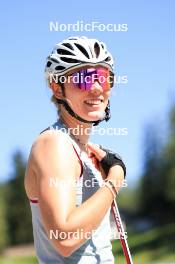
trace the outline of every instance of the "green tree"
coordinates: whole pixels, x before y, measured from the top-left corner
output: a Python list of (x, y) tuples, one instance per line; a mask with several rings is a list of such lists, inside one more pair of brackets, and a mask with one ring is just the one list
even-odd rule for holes
[(5, 213), (6, 209), (4, 195), (4, 191), (5, 187), (4, 184), (2, 185), (0, 185), (0, 253), (3, 250), (8, 243), (7, 229), (7, 225), (5, 219)]
[(6, 218), (8, 229), (8, 235), (10, 244), (17, 244), (30, 242), (33, 240), (32, 231), (31, 214), (29, 206), (29, 202), (26, 196), (24, 186), (24, 178), (26, 163), (21, 152), (20, 151), (16, 151), (13, 157), (13, 164), (14, 170), (11, 179), (7, 184), (6, 193), (6, 208), (7, 206), (6, 214)]
[(169, 125), (169, 132), (167, 138), (167, 142), (164, 148), (163, 154), (164, 162), (164, 170), (163, 170), (165, 177), (165, 181), (164, 190), (166, 198), (168, 204), (166, 217), (168, 217), (171, 221), (175, 221), (175, 216), (173, 212), (175, 211), (175, 105), (171, 108), (170, 112)]
[(171, 222), (175, 219), (175, 215), (172, 213), (175, 208), (175, 107), (172, 107), (170, 112), (169, 119), (169, 132), (166, 139), (166, 142), (163, 144), (159, 137), (159, 133), (160, 129), (156, 123), (148, 125), (145, 131), (144, 148), (144, 171), (140, 183), (140, 210), (143, 216), (151, 217), (154, 220), (156, 224), (161, 224), (162, 222), (167, 223)]
[(159, 219), (160, 212), (164, 203), (162, 195), (163, 187), (161, 183), (162, 179), (160, 178), (162, 177), (161, 172), (161, 149), (162, 145), (160, 140), (158, 136), (158, 127), (156, 127), (156, 124), (148, 124), (145, 130), (144, 141), (144, 160), (143, 173), (140, 186), (140, 205), (141, 211), (144, 216), (148, 216), (154, 218), (154, 220)]

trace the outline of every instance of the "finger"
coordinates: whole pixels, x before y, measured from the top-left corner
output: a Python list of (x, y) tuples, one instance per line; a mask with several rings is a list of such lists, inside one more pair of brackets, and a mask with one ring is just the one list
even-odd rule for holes
[(99, 148), (99, 146), (95, 144), (90, 143), (89, 142), (87, 146), (91, 153), (93, 153), (98, 160), (101, 161), (102, 159), (106, 154), (106, 152)]
[(90, 158), (95, 157), (95, 156), (89, 149), (88, 154), (89, 159)]

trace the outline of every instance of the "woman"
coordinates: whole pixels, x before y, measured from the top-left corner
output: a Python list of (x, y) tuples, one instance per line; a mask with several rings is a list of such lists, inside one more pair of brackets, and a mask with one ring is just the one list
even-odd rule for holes
[[(35, 250), (40, 264), (46, 264), (67, 263), (71, 264), (78, 263), (114, 263), (110, 238), (110, 207), (125, 176), (125, 166), (120, 157), (97, 145), (89, 143), (89, 133), (93, 126), (110, 118), (109, 98), (114, 76), (113, 71), (113, 60), (111, 55), (107, 50), (105, 44), (97, 40), (84, 37), (74, 37), (63, 41), (55, 46), (53, 52), (48, 56), (45, 70), (47, 81), (53, 93), (52, 99), (58, 107), (59, 118), (53, 125), (41, 132), (33, 144), (26, 169), (25, 180), (25, 189), (31, 205)], [(80, 133), (77, 134), (77, 128)]]

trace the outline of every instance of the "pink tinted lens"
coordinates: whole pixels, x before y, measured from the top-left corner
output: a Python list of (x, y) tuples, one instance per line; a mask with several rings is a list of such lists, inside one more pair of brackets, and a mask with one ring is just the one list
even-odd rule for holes
[(72, 74), (73, 78), (73, 82), (75, 86), (76, 87), (82, 90), (87, 90), (88, 92), (91, 88), (93, 84), (93, 78), (96, 73), (96, 70), (94, 69), (83, 69), (79, 71)]
[(87, 69), (83, 69), (78, 72), (72, 73), (73, 78), (74, 76), (73, 81), (76, 87), (82, 90), (86, 90), (89, 91), (92, 87), (94, 83), (94, 82), (98, 81), (103, 90), (105, 90), (110, 88), (114, 85), (113, 84), (111, 80), (111, 74), (109, 70), (108, 69), (100, 68), (97, 69), (91, 68)]
[(109, 88), (110, 88), (109, 79), (109, 70), (101, 68), (99, 68), (98, 70), (97, 68), (98, 81), (103, 90), (105, 90)]

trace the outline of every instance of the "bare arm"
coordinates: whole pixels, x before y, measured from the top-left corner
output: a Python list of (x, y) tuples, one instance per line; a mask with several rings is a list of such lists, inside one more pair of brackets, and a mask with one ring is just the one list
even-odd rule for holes
[[(111, 205), (113, 198), (112, 194), (108, 188), (101, 188), (78, 208), (76, 206), (76, 197), (75, 180), (80, 173), (80, 169), (76, 155), (70, 142), (65, 135), (57, 131), (57, 132), (50, 134), (46, 132), (34, 143), (32, 150), (32, 158), (37, 176), (37, 180), (39, 197), (39, 204), (42, 217), (46, 231), (49, 237), (50, 230), (58, 230), (67, 233), (75, 232), (82, 229), (84, 233), (91, 232), (97, 228), (100, 224)], [(86, 240), (86, 238), (72, 239), (53, 239), (52, 241), (60, 254), (68, 256), (81, 246)], [(115, 173), (115, 179), (122, 179), (123, 177), (121, 168), (118, 165), (110, 169), (110, 178)], [(51, 187), (50, 182), (52, 180), (59, 184)]]

